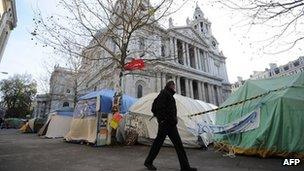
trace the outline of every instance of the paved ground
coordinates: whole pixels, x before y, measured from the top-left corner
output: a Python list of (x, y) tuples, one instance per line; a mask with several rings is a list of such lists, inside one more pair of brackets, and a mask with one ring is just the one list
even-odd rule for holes
[[(96, 171), (94, 170), (105, 171), (147, 171), (143, 166), (143, 162), (148, 152), (149, 147), (140, 145), (134, 146), (94, 147), (77, 144), (73, 144), (67, 143), (60, 139), (43, 139), (34, 134), (22, 134), (15, 130), (0, 130), (0, 171), (27, 170), (75, 170)], [(278, 158), (264, 159), (253, 157), (236, 156), (236, 158), (223, 157), (223, 154), (216, 152), (212, 149), (205, 151), (197, 149), (186, 149), (187, 153), (192, 166), (196, 167), (201, 171), (235, 170), (233, 171), (243, 170), (304, 170), (304, 165), (293, 167), (282, 166), (283, 160)], [(155, 163), (159, 171), (179, 171), (178, 159), (173, 148), (166, 147), (162, 149)]]

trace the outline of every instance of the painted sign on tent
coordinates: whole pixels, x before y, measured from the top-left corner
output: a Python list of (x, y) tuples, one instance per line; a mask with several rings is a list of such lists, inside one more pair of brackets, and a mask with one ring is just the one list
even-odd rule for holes
[(199, 131), (200, 134), (204, 132), (216, 134), (230, 134), (246, 132), (257, 128), (259, 127), (260, 119), (260, 108), (255, 109), (257, 110), (252, 111), (235, 121), (224, 125), (210, 125), (202, 123), (198, 123)]

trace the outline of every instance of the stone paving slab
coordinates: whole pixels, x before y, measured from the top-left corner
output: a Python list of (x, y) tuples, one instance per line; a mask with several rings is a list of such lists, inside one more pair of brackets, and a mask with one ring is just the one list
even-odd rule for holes
[[(60, 139), (44, 139), (37, 136), (37, 134), (21, 134), (19, 131), (11, 129), (2, 129), (0, 132), (0, 171), (12, 171), (17, 170), (28, 171), (37, 170), (74, 171), (147, 171), (143, 164), (144, 160), (149, 150), (149, 146), (138, 145), (132, 146), (91, 147), (86, 145), (67, 143)], [(264, 159), (256, 157), (238, 156), (234, 158), (224, 157), (222, 153), (217, 152), (210, 148), (206, 151), (198, 149), (186, 149), (191, 165), (198, 168), (199, 171), (249, 171), (256, 170), (267, 171), (272, 170), (276, 171), (285, 170), (304, 170), (303, 160), (302, 165), (293, 167), (289, 166), (282, 166), (283, 162), (283, 158), (270, 158)], [(159, 171), (179, 171), (179, 163), (174, 148), (168, 147), (163, 147), (154, 163)]]

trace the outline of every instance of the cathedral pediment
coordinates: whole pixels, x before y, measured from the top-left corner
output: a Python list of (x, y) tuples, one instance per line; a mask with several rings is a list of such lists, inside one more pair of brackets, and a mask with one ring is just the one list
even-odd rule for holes
[(189, 27), (175, 27), (177, 28), (172, 28), (172, 30), (178, 33), (179, 33), (184, 36), (193, 41), (193, 40), (204, 45), (204, 46), (208, 46), (207, 42), (203, 39), (202, 38), (193, 28)]

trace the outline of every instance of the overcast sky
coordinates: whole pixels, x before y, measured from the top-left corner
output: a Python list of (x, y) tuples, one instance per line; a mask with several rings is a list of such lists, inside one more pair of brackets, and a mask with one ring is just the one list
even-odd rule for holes
[[(258, 71), (266, 69), (269, 63), (274, 62), (280, 65), (287, 63), (289, 61), (297, 59), (301, 54), (303, 57), (303, 52), (301, 48), (295, 48), (288, 52), (274, 55), (265, 55), (259, 51), (260, 45), (254, 41), (261, 39), (269, 34), (269, 29), (268, 31), (263, 28), (252, 29), (248, 32), (247, 27), (235, 27), (235, 24), (241, 19), (236, 17), (231, 17), (231, 12), (227, 10), (212, 6), (208, 1), (203, 1), (198, 3), (205, 15), (213, 25), (211, 26), (213, 34), (220, 44), (219, 47), (227, 58), (226, 65), (230, 82), (235, 82), (237, 76), (241, 76), (246, 79), (251, 75), (254, 70)], [(4, 71), (10, 73), (7, 75), (0, 74), (0, 80), (16, 74), (21, 74), (25, 73), (32, 74), (35, 79), (40, 79), (41, 75), (45, 75), (45, 65), (53, 54), (47, 51), (34, 41), (32, 41), (30, 33), (33, 27), (33, 9), (37, 9), (37, 5), (46, 15), (49, 14), (56, 13), (57, 8), (56, 5), (55, 0), (16, 0), (18, 21), (17, 26), (12, 32), (9, 38), (0, 66), (0, 71)], [(192, 0), (191, 2), (186, 4), (182, 9), (172, 16), (175, 25), (185, 25), (187, 16), (192, 19), (194, 9), (196, 5)]]

